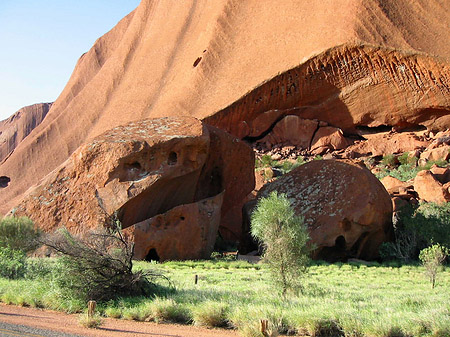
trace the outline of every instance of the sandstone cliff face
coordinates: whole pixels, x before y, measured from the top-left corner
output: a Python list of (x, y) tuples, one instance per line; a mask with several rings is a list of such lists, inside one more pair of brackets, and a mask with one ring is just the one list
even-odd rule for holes
[(53, 103), (40, 103), (25, 107), (19, 110), (7, 119), (0, 122), (0, 162), (10, 155), (20, 143), (26, 137), (43, 121), (51, 107)]
[(73, 233), (82, 233), (108, 223), (117, 217), (137, 244), (135, 254), (136, 258), (145, 258), (151, 249), (156, 249), (161, 259), (188, 259), (209, 258), (220, 225), (225, 237), (240, 238), (240, 227), (229, 227), (221, 220), (238, 212), (238, 218), (242, 211), (233, 209), (232, 205), (243, 203), (242, 199), (254, 188), (254, 154), (246, 144), (220, 130), (209, 127), (192, 117), (148, 119), (113, 128), (77, 149), (70, 158), (50, 174), (38, 185), (28, 191), (22, 201), (10, 212), (18, 216), (27, 215), (43, 230), (51, 232), (63, 225)]
[[(272, 124), (287, 115), (295, 115), (307, 119), (317, 119), (338, 127), (349, 133), (356, 133), (356, 127), (361, 126), (377, 127), (383, 125), (395, 126), (401, 128), (422, 125), (432, 129), (445, 129), (450, 127), (450, 64), (437, 58), (415, 53), (400, 52), (390, 49), (364, 45), (344, 45), (329, 50), (310, 59), (299, 66), (277, 76), (226, 108), (205, 119), (208, 123), (225, 129), (241, 138), (251, 136), (251, 130), (255, 129), (254, 123), (258, 123), (258, 129), (264, 131), (270, 130)], [(259, 116), (268, 112), (271, 118), (263, 120)]]
[[(295, 114), (307, 119), (320, 119), (349, 133), (356, 125), (424, 125), (439, 128), (448, 126), (448, 65), (450, 54), (447, 23), (450, 19), (450, 2), (440, 0), (387, 1), (377, 0), (311, 0), (274, 2), (270, 0), (256, 1), (221, 0), (213, 1), (159, 1), (143, 0), (137, 9), (96, 42), (92, 49), (80, 59), (70, 80), (44, 121), (16, 149), (0, 167), (0, 175), (11, 178), (8, 188), (3, 188), (0, 198), (0, 212), (5, 212), (19, 200), (28, 187), (35, 184), (67, 159), (81, 145), (113, 127), (147, 117), (190, 115), (231, 131), (236, 135), (245, 136), (247, 128), (258, 116), (270, 110), (275, 111), (276, 119), (285, 114)], [(270, 124), (263, 124), (263, 132), (270, 128)]]

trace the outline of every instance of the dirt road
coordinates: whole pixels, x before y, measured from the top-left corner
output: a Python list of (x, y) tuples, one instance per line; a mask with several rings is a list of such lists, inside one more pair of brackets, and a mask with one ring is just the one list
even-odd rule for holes
[(5, 323), (23, 325), (36, 328), (69, 334), (84, 336), (101, 337), (130, 337), (134, 336), (169, 337), (238, 337), (237, 332), (228, 330), (218, 329), (206, 329), (192, 326), (171, 324), (163, 324), (147, 323), (105, 318), (100, 328), (96, 329), (89, 329), (81, 327), (78, 322), (78, 315), (70, 315), (59, 312), (41, 310), (33, 308), (27, 308), (0, 304), (0, 321)]

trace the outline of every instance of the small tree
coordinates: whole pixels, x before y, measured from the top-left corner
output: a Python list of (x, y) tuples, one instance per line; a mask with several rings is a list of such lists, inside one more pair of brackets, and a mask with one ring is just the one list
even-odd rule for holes
[(427, 276), (429, 276), (432, 287), (434, 290), (436, 280), (436, 276), (439, 268), (443, 263), (445, 259), (449, 252), (447, 248), (442, 246), (438, 244), (433, 245), (420, 251), (419, 258), (425, 268)]
[(267, 263), (272, 276), (275, 283), (281, 287), (283, 296), (285, 296), (288, 290), (300, 286), (300, 278), (306, 272), (310, 260), (309, 255), (312, 247), (308, 246), (309, 236), (307, 229), (304, 224), (303, 218), (295, 214), (290, 202), (284, 194), (278, 195), (275, 190), (266, 198), (260, 199), (255, 210), (252, 215), (251, 220), (251, 235), (262, 244), (264, 251), (263, 258)]

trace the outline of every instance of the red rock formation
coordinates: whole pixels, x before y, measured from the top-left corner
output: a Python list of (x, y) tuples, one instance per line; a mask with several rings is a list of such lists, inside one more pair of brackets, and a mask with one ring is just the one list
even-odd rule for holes
[(207, 125), (210, 137), (210, 146), (208, 157), (198, 181), (195, 199), (198, 200), (214, 196), (224, 191), (223, 202), (221, 212), (222, 216), (220, 224), (220, 233), (224, 239), (232, 241), (239, 241), (241, 236), (242, 208), (245, 198), (255, 188), (255, 174), (254, 170), (255, 158), (253, 151), (247, 144), (219, 129)]
[(320, 127), (315, 134), (311, 142), (311, 153), (320, 155), (324, 153), (328, 150), (334, 151), (346, 148), (350, 144), (344, 136), (342, 130), (338, 129), (338, 128), (326, 126), (327, 127)]
[(383, 186), (373, 174), (365, 167), (348, 162), (330, 160), (310, 161), (264, 187), (257, 197), (267, 196), (271, 191), (276, 190), (280, 193), (285, 193), (290, 200), (297, 214), (304, 216), (311, 237), (311, 241), (317, 245), (315, 258), (336, 259), (342, 259), (348, 257), (353, 257), (365, 259), (372, 259), (378, 256), (378, 248), (381, 243), (389, 239), (392, 226), (392, 205), (390, 197)]
[(292, 145), (302, 149), (310, 149), (311, 141), (319, 125), (318, 121), (299, 118), (298, 116), (288, 115), (277, 122), (270, 133), (265, 137), (258, 141), (259, 142), (264, 144), (266, 143), (271, 145), (280, 144)]
[(167, 260), (190, 259), (206, 259), (210, 258), (216, 239), (221, 216), (221, 210), (223, 194), (219, 194), (213, 197), (205, 199), (195, 203), (178, 206), (164, 213), (138, 223), (126, 229), (125, 232), (131, 240), (135, 241), (134, 254), (134, 259), (153, 259), (161, 261)]
[(448, 185), (443, 184), (435, 177), (431, 171), (427, 170), (419, 171), (414, 180), (414, 190), (419, 194), (419, 198), (427, 202), (432, 202), (440, 204), (450, 202), (450, 193), (448, 189)]
[(435, 161), (442, 160), (447, 161), (450, 157), (450, 148), (449, 144), (444, 146), (438, 147), (431, 149), (425, 151), (421, 153), (420, 158), (423, 162), (431, 161)]
[(380, 180), (383, 185), (389, 194), (399, 194), (403, 192), (408, 189), (412, 188), (413, 187), (411, 183), (401, 181), (398, 179), (390, 176), (386, 176)]
[(355, 126), (367, 126), (374, 127), (382, 125), (389, 125), (401, 128), (417, 125), (422, 125), (435, 129), (444, 129), (450, 127), (450, 64), (443, 60), (422, 54), (413, 54), (380, 47), (364, 45), (344, 45), (330, 49), (279, 75), (255, 89), (228, 107), (207, 118), (207, 122), (223, 128), (240, 137), (249, 136), (249, 128), (244, 127), (265, 111), (281, 110), (280, 115), (295, 114), (303, 118), (322, 120), (347, 132), (356, 132)]
[(367, 140), (357, 143), (348, 147), (346, 151), (356, 153), (359, 155), (363, 155), (380, 156), (388, 154), (400, 154), (406, 152), (412, 152), (418, 149), (426, 148), (431, 142), (412, 132), (402, 132), (398, 133), (382, 132), (372, 134), (363, 134), (363, 137), (367, 139)]
[[(224, 217), (233, 216), (232, 205), (241, 203), (244, 198), (254, 188), (254, 155), (250, 148), (242, 142), (220, 130), (205, 126), (194, 117), (150, 119), (134, 122), (110, 130), (82, 146), (65, 162), (36, 187), (30, 190), (12, 213), (19, 216), (26, 215), (33, 219), (37, 225), (46, 231), (52, 231), (63, 225), (74, 233), (81, 233), (106, 223), (116, 215), (124, 228), (136, 225), (132, 231), (134, 238), (139, 245), (138, 257), (145, 256), (151, 248), (157, 248), (161, 258), (205, 258), (211, 251), (221, 219), (222, 200), (224, 200)], [(178, 237), (171, 236), (174, 245), (168, 244), (167, 238), (158, 244), (139, 235), (154, 233), (156, 229), (161, 230), (157, 237), (177, 233)], [(201, 247), (194, 247), (187, 253), (189, 245), (202, 243)], [(172, 252), (163, 251), (164, 247), (168, 248), (178, 247)], [(229, 228), (224, 223), (224, 230)], [(234, 234), (239, 237), (240, 232)]]
[(38, 126), (45, 118), (52, 104), (53, 103), (40, 103), (25, 107), (19, 110), (7, 119), (0, 122), (0, 162), (2, 162), (6, 157), (10, 155), (22, 140), (30, 134), (32, 130)]
[[(20, 199), (25, 191), (65, 161), (81, 145), (115, 126), (148, 117), (188, 115), (207, 119), (215, 125), (232, 131), (241, 136), (252, 135), (252, 122), (266, 112), (278, 110), (276, 120), (286, 114), (297, 114), (303, 118), (324, 120), (346, 132), (353, 130), (355, 125), (392, 125), (403, 126), (421, 124), (437, 129), (448, 124), (449, 59), (448, 28), (444, 23), (450, 20), (450, 2), (437, 0), (423, 1), (419, 0), (403, 1), (361, 0), (249, 1), (221, 0), (200, 2), (182, 1), (174, 2), (143, 0), (137, 9), (125, 18), (112, 30), (96, 41), (91, 50), (81, 57), (71, 78), (44, 121), (16, 149), (0, 167), (0, 175), (11, 178), (8, 188), (3, 188), (0, 198), (0, 212), (5, 212)], [(262, 125), (257, 132), (265, 132), (272, 124)]]

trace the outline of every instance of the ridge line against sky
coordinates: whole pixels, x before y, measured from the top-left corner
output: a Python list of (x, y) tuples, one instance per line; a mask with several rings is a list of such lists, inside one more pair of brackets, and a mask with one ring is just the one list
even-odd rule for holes
[(113, 28), (119, 21), (139, 5), (139, 0), (80, 0), (76, 1), (62, 0), (0, 0), (0, 44), (2, 52), (0, 54), (0, 120), (4, 120), (21, 108), (35, 103), (52, 102), (59, 96), (70, 77), (80, 56), (89, 50), (97, 39)]

